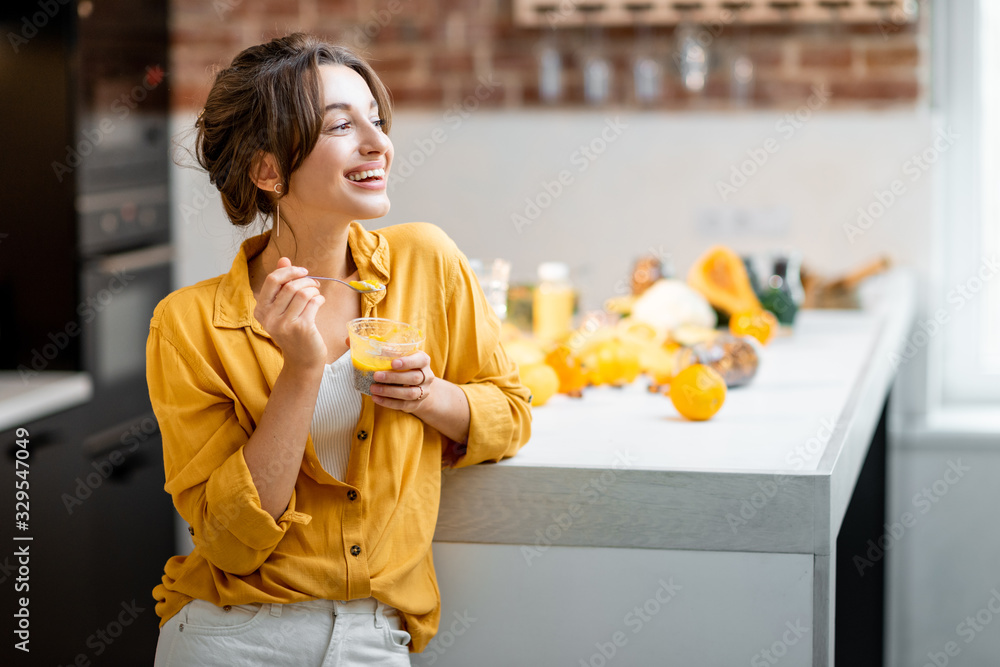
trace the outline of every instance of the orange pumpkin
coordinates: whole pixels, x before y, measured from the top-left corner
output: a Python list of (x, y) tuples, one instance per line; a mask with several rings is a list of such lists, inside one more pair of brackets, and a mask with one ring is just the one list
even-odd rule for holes
[(725, 246), (715, 246), (706, 251), (693, 265), (688, 275), (687, 281), (690, 286), (701, 294), (716, 308), (730, 315), (743, 312), (756, 312), (763, 308), (753, 289), (743, 262), (735, 252)]

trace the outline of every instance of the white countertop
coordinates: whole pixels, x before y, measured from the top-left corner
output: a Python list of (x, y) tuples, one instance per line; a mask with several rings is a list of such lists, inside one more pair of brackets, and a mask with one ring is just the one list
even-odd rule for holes
[(31, 374), (24, 378), (19, 371), (0, 371), (0, 431), (24, 425), (31, 421), (71, 408), (86, 402), (92, 397), (93, 391), (92, 380), (88, 374), (80, 372), (47, 371)]
[[(708, 422), (691, 422), (680, 417), (667, 396), (649, 393), (643, 380), (622, 389), (603, 387), (587, 389), (582, 400), (559, 395), (533, 411), (532, 439), (517, 456), (500, 463), (506, 466), (606, 467), (619, 451), (628, 455), (630, 468), (654, 470), (745, 471), (785, 471), (814, 470), (821, 458), (821, 436), (829, 437), (829, 426), (835, 423), (864, 364), (880, 322), (878, 316), (858, 311), (805, 311), (797, 323), (793, 334), (773, 341), (763, 350), (758, 373), (750, 385), (728, 390), (723, 408)], [(804, 445), (816, 435), (810, 454)]]
[[(641, 381), (623, 389), (591, 388), (578, 400), (559, 395), (533, 411), (532, 438), (517, 456), (503, 461), (445, 473), (437, 540), (528, 544), (575, 501), (588, 510), (555, 544), (605, 546), (644, 546), (826, 553), (837, 531), (896, 371), (890, 355), (901, 348), (914, 320), (915, 280), (909, 271), (896, 270), (869, 281), (863, 294), (864, 310), (801, 310), (792, 335), (776, 339), (763, 349), (758, 374), (749, 385), (730, 390), (721, 411), (708, 422), (688, 422), (677, 414), (668, 397), (650, 394)], [(732, 518), (749, 499), (767, 506), (734, 529)], [(763, 498), (757, 492), (775, 489), (779, 492)]]

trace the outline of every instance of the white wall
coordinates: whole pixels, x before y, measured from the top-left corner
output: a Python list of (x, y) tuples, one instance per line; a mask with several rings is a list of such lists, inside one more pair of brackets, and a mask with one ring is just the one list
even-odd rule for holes
[[(732, 244), (737, 250), (798, 247), (815, 269), (834, 273), (887, 250), (901, 261), (921, 265), (928, 256), (930, 179), (919, 179), (868, 232), (850, 243), (842, 225), (855, 222), (857, 207), (871, 204), (874, 190), (888, 188), (913, 153), (923, 150), (931, 140), (931, 120), (909, 112), (874, 114), (824, 112), (821, 108), (797, 129), (783, 121), (783, 113), (711, 114), (644, 114), (631, 112), (473, 113), (467, 119), (432, 113), (400, 115), (393, 125), (397, 173), (424, 159), (395, 189), (388, 224), (421, 218), (442, 225), (469, 255), (501, 255), (513, 259), (516, 279), (532, 280), (537, 263), (551, 259), (569, 261), (588, 306), (597, 307), (628, 274), (633, 259), (652, 247), (672, 254), (676, 268), (684, 273), (701, 250), (714, 241)], [(701, 232), (697, 223), (705, 211), (724, 207), (779, 208), (787, 213), (788, 231), (765, 238)], [(777, 149), (757, 171), (724, 203), (715, 185), (730, 178), (733, 167), (749, 159), (748, 150), (761, 153), (768, 137)], [(573, 179), (532, 224), (517, 229), (511, 216), (531, 210), (527, 202), (548, 203), (544, 184), (556, 181), (562, 170)], [(592, 142), (605, 151), (590, 162), (579, 150)], [(613, 142), (604, 143), (602, 133), (613, 138), (615, 118), (622, 126)], [(432, 140), (436, 131), (446, 139), (438, 144)], [(428, 157), (422, 147), (435, 147)]]
[[(431, 221), (446, 229), (469, 256), (501, 255), (513, 260), (516, 280), (533, 280), (536, 264), (549, 259), (569, 261), (587, 306), (598, 307), (628, 273), (633, 259), (652, 247), (669, 253), (681, 273), (709, 243), (727, 242), (740, 251), (792, 247), (800, 249), (811, 266), (824, 273), (836, 273), (886, 251), (902, 263), (923, 267), (929, 258), (931, 188), (929, 176), (912, 181), (904, 170), (910, 157), (931, 145), (933, 133), (930, 117), (915, 112), (847, 113), (817, 110), (797, 129), (783, 119), (784, 112), (673, 114), (597, 112), (472, 112), (464, 119), (454, 111), (396, 113), (392, 133), (397, 158), (390, 177), (393, 208), (387, 217), (370, 223), (374, 227), (414, 220)], [(218, 198), (200, 172), (176, 169), (174, 190), (178, 240), (183, 250), (178, 278), (184, 284), (228, 268), (233, 248)], [(697, 225), (706, 213), (730, 208), (777, 209), (777, 218), (787, 220), (787, 231), (767, 236), (706, 232)], [(888, 189), (895, 178), (905, 182), (906, 190), (868, 230), (851, 241), (843, 226), (855, 223), (858, 209), (876, 202), (874, 191)], [(759, 155), (770, 137), (778, 150), (724, 203), (716, 188), (755, 150)], [(511, 216), (529, 214), (528, 199), (547, 206), (533, 222), (518, 231)], [(556, 198), (548, 198), (544, 184), (557, 181), (561, 171), (573, 179)], [(602, 153), (589, 161), (579, 149), (592, 143)], [(175, 129), (191, 127), (192, 115), (176, 116)], [(619, 121), (618, 135), (607, 125)]]

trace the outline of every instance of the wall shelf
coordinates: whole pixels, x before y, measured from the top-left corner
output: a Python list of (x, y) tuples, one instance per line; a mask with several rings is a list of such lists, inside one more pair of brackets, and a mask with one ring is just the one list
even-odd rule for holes
[(707, 0), (684, 2), (667, 1), (639, 2), (632, 0), (606, 0), (602, 2), (580, 2), (576, 0), (514, 0), (514, 23), (522, 27), (550, 27), (563, 28), (583, 26), (588, 24), (606, 26), (657, 25), (675, 25), (685, 21), (712, 26), (725, 26), (738, 23), (759, 25), (844, 23), (877, 25), (910, 23), (916, 20), (918, 1), (914, 0)]

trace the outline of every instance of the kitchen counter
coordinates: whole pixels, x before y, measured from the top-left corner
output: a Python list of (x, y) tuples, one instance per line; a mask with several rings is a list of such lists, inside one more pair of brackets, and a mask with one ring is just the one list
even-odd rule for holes
[[(772, 664), (766, 656), (780, 657), (782, 665), (833, 665), (836, 541), (887, 399), (915, 313), (915, 279), (908, 271), (896, 270), (868, 282), (861, 311), (801, 311), (792, 334), (775, 340), (764, 349), (758, 374), (750, 385), (730, 391), (723, 409), (709, 423), (686, 422), (678, 416), (668, 398), (646, 392), (644, 385), (586, 390), (583, 400), (559, 396), (534, 411), (532, 441), (513, 459), (445, 473), (434, 551), (443, 599), (442, 632), (417, 664), (468, 664), (474, 656), (499, 655), (495, 664), (514, 664), (508, 641), (521, 636), (526, 647), (522, 664), (638, 664)], [(464, 612), (482, 618), (448, 648), (449, 617)], [(553, 624), (563, 630), (559, 638), (532, 629)]]
[(0, 371), (0, 431), (24, 425), (29, 422), (76, 406), (87, 402), (94, 395), (91, 377), (87, 373), (66, 371), (46, 371), (33, 374), (25, 380), (18, 371)]

